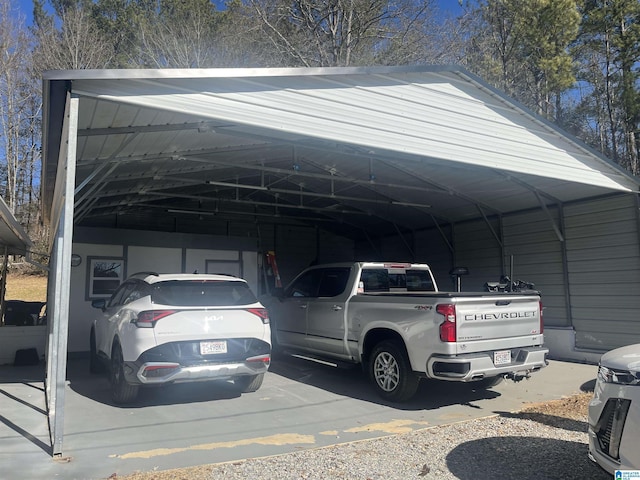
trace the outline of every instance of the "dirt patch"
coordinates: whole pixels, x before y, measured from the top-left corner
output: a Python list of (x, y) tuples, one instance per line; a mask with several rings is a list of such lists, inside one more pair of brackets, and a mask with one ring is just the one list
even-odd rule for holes
[(592, 392), (586, 392), (557, 400), (527, 405), (520, 412), (525, 413), (541, 414), (545, 415), (565, 418), (573, 420), (586, 420), (588, 412), (588, 406), (593, 394)]

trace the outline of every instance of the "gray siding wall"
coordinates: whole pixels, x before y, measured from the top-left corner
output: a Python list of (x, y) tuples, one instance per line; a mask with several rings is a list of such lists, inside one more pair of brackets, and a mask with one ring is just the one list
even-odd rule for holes
[[(454, 233), (455, 257), (454, 262), (456, 267), (468, 267), (470, 274), (462, 279), (462, 291), (484, 291), (484, 284), (488, 281), (498, 281), (502, 273), (502, 250), (498, 241), (487, 224), (484, 220), (477, 220), (454, 225)], [(499, 220), (491, 219), (491, 225), (495, 233), (499, 235), (500, 231)]]
[[(541, 293), (544, 307), (544, 319), (546, 325), (555, 326), (570, 326), (570, 320), (567, 315), (566, 286), (564, 275), (562, 252), (563, 246), (555, 232), (550, 218), (541, 210), (503, 217), (503, 232), (505, 257), (504, 264), (505, 273), (509, 275), (513, 272), (513, 280), (520, 280), (533, 283)], [(548, 209), (556, 226), (561, 227), (558, 209)]]
[(297, 226), (283, 225), (275, 228), (275, 248), (276, 258), (283, 286), (286, 286), (296, 275), (316, 261), (318, 256), (318, 240), (316, 227), (301, 227)]
[[(426, 263), (430, 266), (435, 277), (439, 290), (448, 291), (454, 290), (455, 283), (449, 275), (451, 269), (453, 264), (453, 256), (452, 252), (439, 231), (436, 229), (420, 232), (416, 234), (416, 262)], [(451, 242), (450, 228), (446, 227), (442, 230), (447, 237), (448, 241)]]
[(632, 194), (565, 206), (565, 217), (569, 282), (574, 326), (576, 331), (576, 347), (585, 349), (606, 350), (633, 343), (640, 343), (640, 267), (640, 257), (637, 204)]

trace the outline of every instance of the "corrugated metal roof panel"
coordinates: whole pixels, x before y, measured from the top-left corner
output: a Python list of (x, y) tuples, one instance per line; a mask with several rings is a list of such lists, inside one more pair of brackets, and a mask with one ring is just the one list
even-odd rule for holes
[[(297, 219), (334, 221), (371, 235), (397, 234), (397, 226), (415, 231), (445, 222), (453, 222), (540, 207), (540, 201), (551, 204), (605, 195), (615, 191), (638, 191), (638, 181), (591, 150), (458, 68), (386, 67), (370, 69), (259, 69), (79, 71), (51, 73), (49, 91), (58, 92), (56, 81), (72, 78), (73, 94), (80, 98), (78, 136), (77, 183), (80, 187), (77, 216), (137, 215), (152, 207), (152, 214), (179, 207), (197, 212), (249, 214), (252, 208), (257, 218), (284, 215)], [(54, 142), (45, 155), (45, 192), (51, 191), (56, 159)], [(45, 116), (45, 124), (56, 124), (55, 116)]]
[[(379, 76), (344, 75), (339, 82), (333, 77), (270, 77), (254, 79), (168, 80), (75, 81), (73, 90), (80, 94), (173, 112), (187, 112), (201, 118), (208, 118), (261, 129), (276, 137), (281, 133), (298, 135), (365, 147), (369, 149), (439, 158), (455, 162), (583, 183), (619, 190), (631, 190), (635, 186), (615, 169), (604, 168), (600, 160), (588, 155), (550, 129), (507, 106), (501, 98), (468, 82), (462, 84), (458, 74), (400, 73), (385, 75), (382, 82), (374, 82)], [(363, 77), (368, 83), (358, 82)]]

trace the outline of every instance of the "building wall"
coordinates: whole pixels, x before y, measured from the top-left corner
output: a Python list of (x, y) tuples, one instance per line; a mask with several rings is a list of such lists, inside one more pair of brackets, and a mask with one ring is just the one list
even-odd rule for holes
[(562, 223), (558, 209), (550, 208), (549, 213), (550, 217), (541, 210), (503, 217), (504, 258), (505, 273), (513, 276), (512, 280), (520, 280), (531, 283), (541, 292), (543, 299), (545, 325), (564, 327), (571, 325), (567, 310), (567, 289), (564, 272), (563, 251), (563, 244), (554, 229), (554, 224), (560, 231)]
[(565, 225), (567, 240), (568, 276), (572, 310), (572, 323), (576, 332), (576, 348), (604, 351), (620, 346), (640, 342), (640, 250), (638, 222), (638, 206), (634, 195), (622, 195), (614, 197), (569, 205), (565, 207)]
[(491, 228), (484, 219), (455, 224), (452, 237), (455, 250), (453, 267), (468, 267), (469, 275), (461, 279), (462, 289), (466, 291), (483, 291), (485, 283), (498, 281), (503, 273), (502, 266), (502, 249), (496, 235), (500, 235), (500, 225), (497, 219), (490, 219)]

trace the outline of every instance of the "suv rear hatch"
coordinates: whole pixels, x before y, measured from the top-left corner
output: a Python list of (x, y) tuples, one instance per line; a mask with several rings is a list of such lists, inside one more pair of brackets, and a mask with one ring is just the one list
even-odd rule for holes
[(266, 310), (257, 300), (245, 282), (235, 281), (204, 281), (167, 281), (153, 284), (151, 300), (156, 307), (151, 313), (155, 337), (158, 344), (175, 341), (235, 338), (264, 338), (268, 322)]

